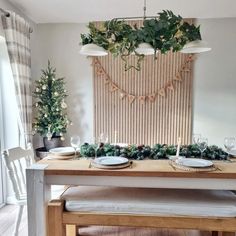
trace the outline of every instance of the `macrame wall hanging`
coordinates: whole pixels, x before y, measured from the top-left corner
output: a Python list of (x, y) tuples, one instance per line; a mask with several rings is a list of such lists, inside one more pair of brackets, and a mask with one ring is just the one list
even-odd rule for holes
[[(110, 143), (127, 143), (152, 145), (156, 143), (176, 144), (178, 137), (181, 137), (183, 144), (188, 144), (191, 142), (192, 130), (192, 95), (193, 63), (196, 55), (169, 52), (165, 55), (157, 54), (157, 60), (153, 60), (153, 56), (146, 56), (142, 64), (140, 73), (133, 69), (125, 72), (123, 61), (118, 57), (109, 56), (95, 58), (92, 62), (93, 69), (94, 99), (94, 135), (98, 136), (102, 133), (107, 133)], [(136, 65), (135, 56), (129, 56), (129, 65)]]

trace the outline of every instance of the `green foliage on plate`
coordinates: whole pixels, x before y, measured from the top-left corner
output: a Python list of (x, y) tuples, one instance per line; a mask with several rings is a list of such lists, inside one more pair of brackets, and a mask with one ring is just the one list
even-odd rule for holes
[[(80, 149), (80, 153), (82, 157), (95, 157), (95, 150), (97, 150), (97, 156), (120, 156), (125, 157), (129, 159), (139, 160), (148, 159), (156, 159), (154, 160), (163, 159), (168, 159), (168, 156), (176, 155), (176, 151), (177, 147), (173, 145), (160, 144), (156, 144), (152, 147), (143, 145), (130, 145), (126, 147), (121, 147), (117, 145), (105, 144), (100, 144), (99, 148), (94, 144), (84, 143)], [(212, 146), (208, 146), (206, 150), (203, 153), (203, 158), (211, 160), (224, 160), (227, 158), (227, 154), (220, 148), (214, 145)], [(197, 145), (185, 145), (181, 146), (180, 151), (180, 156), (190, 157), (194, 157), (199, 158), (201, 154), (200, 150), (198, 149)]]

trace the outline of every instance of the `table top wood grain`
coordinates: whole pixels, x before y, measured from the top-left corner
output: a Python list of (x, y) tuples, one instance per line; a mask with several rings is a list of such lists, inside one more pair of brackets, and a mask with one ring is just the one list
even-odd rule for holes
[(197, 178), (207, 178), (230, 179), (236, 179), (236, 161), (229, 162), (221, 161), (215, 161), (214, 164), (221, 170), (217, 170), (208, 172), (197, 172), (180, 170), (176, 170), (170, 165), (168, 160), (147, 160), (133, 161), (132, 168), (116, 169), (108, 170), (89, 167), (91, 160), (83, 159), (77, 160), (42, 160), (38, 163), (48, 165), (44, 171), (45, 175), (60, 175), (97, 176), (118, 176), (157, 177)]

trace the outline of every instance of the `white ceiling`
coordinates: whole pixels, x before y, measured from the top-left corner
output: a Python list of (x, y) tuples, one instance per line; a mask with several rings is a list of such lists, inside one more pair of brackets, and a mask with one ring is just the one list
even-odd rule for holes
[[(143, 0), (8, 0), (26, 15), (37, 23), (71, 23), (86, 22), (98, 20), (108, 20), (115, 17), (130, 16), (143, 16)], [(236, 17), (236, 0), (147, 0), (147, 15), (154, 15), (164, 9), (172, 10), (175, 14), (179, 14), (185, 18), (213, 18)]]

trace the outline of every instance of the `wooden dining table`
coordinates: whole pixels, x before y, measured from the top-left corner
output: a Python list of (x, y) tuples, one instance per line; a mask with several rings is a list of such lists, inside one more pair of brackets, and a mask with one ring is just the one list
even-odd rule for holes
[(191, 189), (208, 189), (231, 190), (236, 190), (236, 161), (227, 162), (223, 161), (215, 161), (214, 164), (218, 167), (216, 171), (200, 172), (181, 170), (172, 167), (168, 160), (147, 160), (133, 161), (132, 167), (121, 169), (98, 169), (90, 165), (91, 160), (85, 159), (78, 160), (43, 160), (33, 165), (26, 170), (27, 184), (28, 218), (28, 235), (33, 236), (46, 236), (47, 203), (51, 198), (51, 185), (76, 185), (99, 186), (117, 186), (121, 187), (160, 188)]

